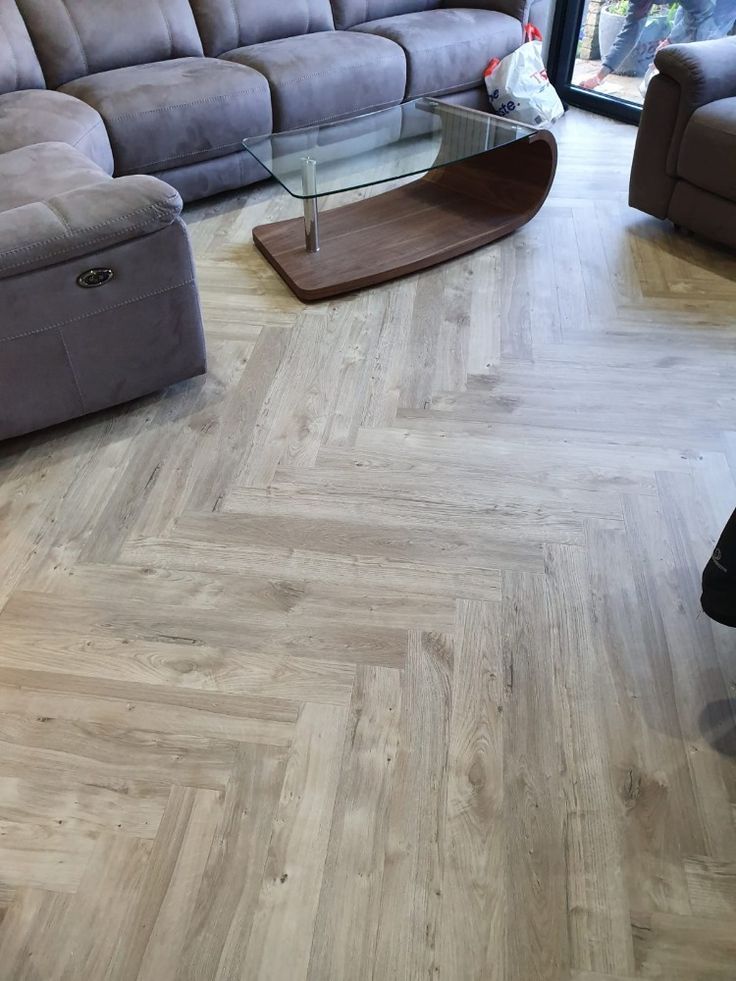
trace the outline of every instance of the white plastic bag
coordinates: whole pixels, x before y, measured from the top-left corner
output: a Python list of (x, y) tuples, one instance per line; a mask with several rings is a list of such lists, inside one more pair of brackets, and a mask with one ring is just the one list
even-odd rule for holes
[(564, 108), (556, 91), (549, 81), (542, 55), (541, 33), (533, 25), (527, 24), (525, 28), (526, 41), (515, 51), (501, 60), (493, 58), (485, 72), (485, 80), (492, 109), (496, 114), (534, 126), (543, 126), (554, 122), (564, 114)]

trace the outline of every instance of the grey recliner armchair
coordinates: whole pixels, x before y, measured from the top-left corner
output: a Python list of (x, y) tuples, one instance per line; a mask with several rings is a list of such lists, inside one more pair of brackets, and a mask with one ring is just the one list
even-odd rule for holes
[(659, 218), (669, 219), (677, 225), (736, 249), (736, 36), (722, 39), (669, 46), (659, 51), (654, 62), (661, 73), (653, 78), (647, 93), (638, 134), (631, 176), (629, 202), (633, 207)]
[(205, 348), (188, 235), (179, 215), (183, 204), (177, 191), (155, 178), (139, 175), (114, 180), (79, 151), (65, 144), (43, 143), (0, 154), (0, 439), (21, 434), (139, 397), (205, 371)]

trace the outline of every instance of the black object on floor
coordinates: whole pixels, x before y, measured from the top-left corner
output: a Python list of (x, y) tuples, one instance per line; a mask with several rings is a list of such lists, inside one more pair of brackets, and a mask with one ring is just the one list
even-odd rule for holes
[(704, 571), (702, 579), (703, 591), (701, 601), (703, 610), (711, 618), (727, 626), (736, 627), (736, 510), (728, 522)]

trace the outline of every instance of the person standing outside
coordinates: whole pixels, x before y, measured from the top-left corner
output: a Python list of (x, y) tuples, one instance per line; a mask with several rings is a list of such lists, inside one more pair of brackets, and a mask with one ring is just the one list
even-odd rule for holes
[[(648, 17), (654, 4), (654, 0), (630, 0), (628, 13), (623, 26), (619, 32), (611, 48), (606, 54), (598, 71), (579, 83), (580, 87), (587, 90), (595, 89), (613, 72), (617, 71), (635, 47), (643, 31)], [(718, 36), (713, 17), (716, 4), (714, 0), (681, 0), (678, 18), (682, 15), (678, 25), (678, 41), (690, 41), (707, 39)], [(730, 4), (734, 0), (727, 0)]]
[[(719, 38), (727, 36), (735, 26), (736, 18), (736, 0), (715, 0), (711, 16), (710, 31), (706, 36), (699, 36), (696, 40), (705, 40)], [(682, 7), (680, 7), (675, 18), (667, 43), (680, 43), (695, 40), (688, 36), (688, 22)]]

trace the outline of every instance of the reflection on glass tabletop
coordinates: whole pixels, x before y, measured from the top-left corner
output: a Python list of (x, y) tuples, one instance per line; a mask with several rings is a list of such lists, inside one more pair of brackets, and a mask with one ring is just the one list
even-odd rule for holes
[(412, 102), (345, 120), (317, 125), (298, 130), (247, 139), (242, 144), (281, 184), (292, 195), (299, 198), (314, 198), (427, 172), (515, 142), (537, 132), (534, 128), (481, 111), (424, 98)]

